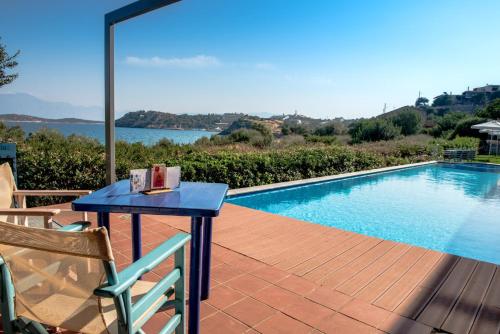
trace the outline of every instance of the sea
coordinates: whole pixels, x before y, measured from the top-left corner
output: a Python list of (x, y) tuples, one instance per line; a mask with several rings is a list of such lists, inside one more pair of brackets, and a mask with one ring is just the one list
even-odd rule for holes
[[(209, 137), (218, 133), (202, 130), (178, 130), (160, 129), (138, 128), (133, 128), (115, 127), (115, 137), (117, 141), (120, 140), (130, 143), (141, 142), (146, 145), (152, 145), (165, 138), (179, 144), (190, 144), (203, 137)], [(105, 129), (103, 123), (94, 124), (74, 123), (24, 122), (3, 122), (9, 126), (19, 126), (24, 130), (27, 135), (40, 129), (45, 128), (54, 129), (66, 136), (74, 134), (95, 138), (100, 142), (104, 144)]]

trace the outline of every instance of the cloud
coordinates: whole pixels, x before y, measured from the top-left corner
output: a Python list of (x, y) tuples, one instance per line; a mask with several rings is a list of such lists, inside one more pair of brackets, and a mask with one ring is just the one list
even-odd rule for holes
[(136, 66), (150, 67), (173, 68), (195, 69), (217, 67), (222, 65), (222, 63), (217, 57), (204, 55), (197, 55), (197, 56), (181, 58), (164, 58), (156, 56), (149, 58), (143, 58), (131, 56), (126, 57), (125, 62), (126, 64)]
[(259, 70), (275, 70), (276, 68), (273, 64), (269, 63), (256, 63), (254, 67)]

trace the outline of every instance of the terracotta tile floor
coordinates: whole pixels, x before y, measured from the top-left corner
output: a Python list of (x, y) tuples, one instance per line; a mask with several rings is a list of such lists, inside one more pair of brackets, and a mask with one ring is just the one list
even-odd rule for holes
[[(500, 270), (498, 266), (402, 244), (361, 235), (227, 204), (213, 226), (211, 297), (202, 304), (201, 333), (389, 333), (394, 334), (443, 332), (454, 333), (487, 333), (498, 334), (500, 330)], [(180, 230), (189, 232), (189, 219), (176, 217), (142, 216), (143, 252), (147, 253), (157, 245)], [(131, 262), (130, 224), (128, 215), (111, 215), (111, 240), (118, 267), (123, 268)], [(160, 314), (146, 326), (146, 333), (156, 333), (169, 314)], [(170, 262), (147, 275), (145, 279), (158, 280), (169, 269)], [(95, 216), (91, 215), (90, 219), (95, 222)]]

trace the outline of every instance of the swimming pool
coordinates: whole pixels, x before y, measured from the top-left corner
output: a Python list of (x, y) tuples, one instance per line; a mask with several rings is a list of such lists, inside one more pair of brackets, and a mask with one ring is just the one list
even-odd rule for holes
[(226, 200), (227, 202), (319, 224), (338, 228), (385, 239), (402, 242), (444, 252), (500, 264), (500, 166), (481, 164), (455, 164), (440, 163), (312, 184), (231, 197)]

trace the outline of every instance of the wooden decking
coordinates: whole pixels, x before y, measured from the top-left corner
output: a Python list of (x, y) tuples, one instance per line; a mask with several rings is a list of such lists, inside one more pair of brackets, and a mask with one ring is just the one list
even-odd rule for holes
[[(404, 244), (375, 238), (309, 223), (242, 207), (226, 204), (224, 211), (214, 226), (214, 243), (225, 247), (323, 287), (327, 287), (378, 309), (391, 312), (391, 316), (398, 315), (442, 331), (453, 333), (500, 333), (500, 266), (455, 256)], [(187, 226), (178, 220), (168, 220), (171, 226), (182, 229)], [(346, 313), (354, 318), (362, 320), (354, 314)], [(370, 325), (377, 324), (364, 321)]]
[[(202, 333), (430, 333), (434, 332), (499, 334), (500, 330), (500, 266), (357, 234), (232, 205), (226, 203), (220, 216), (215, 220), (213, 234), (212, 286), (210, 299), (203, 303), (202, 322)], [(178, 230), (189, 231), (189, 222), (186, 218), (143, 216), (143, 246), (145, 253)], [(112, 245), (120, 269), (130, 262), (131, 252), (129, 217), (112, 215)], [(151, 334), (169, 314), (160, 315), (150, 325)], [(160, 269), (148, 274), (148, 279), (156, 280), (165, 272)]]

